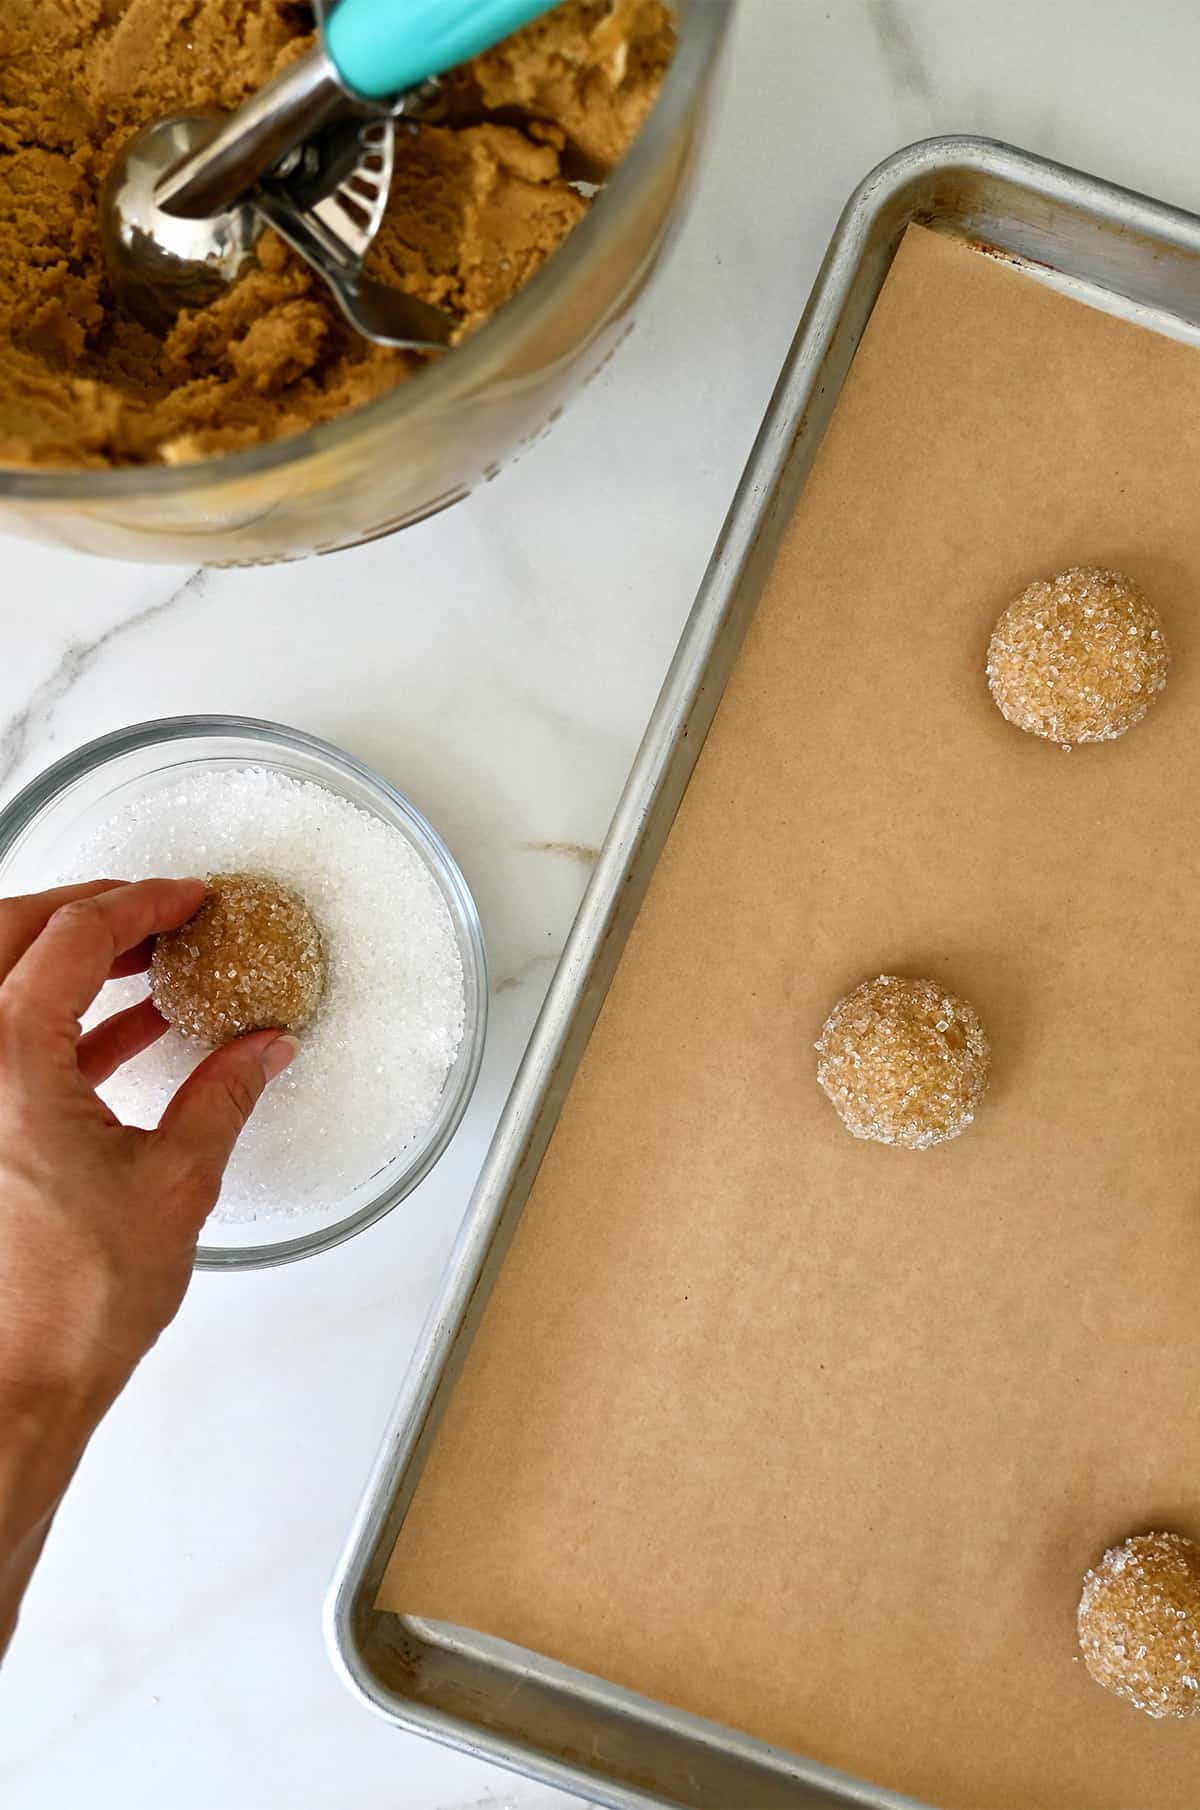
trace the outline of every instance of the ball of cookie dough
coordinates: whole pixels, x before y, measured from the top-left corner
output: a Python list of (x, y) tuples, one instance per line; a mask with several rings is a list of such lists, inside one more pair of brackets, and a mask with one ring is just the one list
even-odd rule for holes
[(297, 1032), (306, 1028), (320, 1004), (327, 969), (319, 930), (305, 903), (294, 891), (267, 877), (243, 872), (209, 876), (209, 895), (199, 912), (181, 928), (159, 936), (150, 966), (151, 994), (160, 1013), (182, 1034), (217, 1047), (247, 1033), (267, 1029)]
[(999, 616), (988, 649), (987, 676), (992, 696), (1007, 721), (1030, 733), (1069, 746), (1117, 739), (1142, 718), (1166, 683), (1171, 658), (1162, 622), (1137, 585), (1118, 572), (1080, 567), (1032, 584)]
[(834, 1007), (817, 1042), (819, 1082), (848, 1129), (859, 1138), (921, 1150), (957, 1137), (971, 1122), (988, 1085), (990, 1053), (987, 1037), (973, 1006), (928, 980), (884, 975), (864, 982)]
[(1137, 1535), (1105, 1553), (1099, 1564), (1085, 1576), (1078, 1612), (1078, 1637), (1086, 1668), (1095, 1682), (1153, 1718), (1182, 1718), (1200, 1713), (1200, 1546), (1175, 1532)]

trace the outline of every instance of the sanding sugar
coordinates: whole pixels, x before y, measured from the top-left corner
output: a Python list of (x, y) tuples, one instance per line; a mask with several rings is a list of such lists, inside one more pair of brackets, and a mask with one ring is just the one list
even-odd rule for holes
[[(78, 844), (61, 879), (177, 877), (241, 869), (273, 876), (304, 898), (320, 928), (329, 966), (325, 995), (296, 1059), (261, 1099), (232, 1159), (215, 1217), (230, 1221), (334, 1207), (393, 1158), (416, 1145), (432, 1122), (465, 1029), (464, 969), (448, 906), (424, 861), (400, 832), (321, 785), (253, 767), (194, 771), (126, 803)], [(146, 1127), (156, 1124), (175, 1089), (207, 1051), (171, 1031), (100, 1089), (121, 1121)], [(146, 995), (146, 977), (108, 983), (88, 1024)]]

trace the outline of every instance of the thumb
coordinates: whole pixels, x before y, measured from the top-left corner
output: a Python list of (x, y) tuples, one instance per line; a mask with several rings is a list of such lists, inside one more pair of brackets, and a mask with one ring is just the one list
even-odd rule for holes
[(229, 1158), (265, 1087), (287, 1067), (299, 1051), (299, 1041), (291, 1035), (270, 1031), (248, 1035), (219, 1049), (204, 1060), (175, 1094), (160, 1123), (156, 1143), (173, 1168), (204, 1178), (210, 1184), (214, 1199)]

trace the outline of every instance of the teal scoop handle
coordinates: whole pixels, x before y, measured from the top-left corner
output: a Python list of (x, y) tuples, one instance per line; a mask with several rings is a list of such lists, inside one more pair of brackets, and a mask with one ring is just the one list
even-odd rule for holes
[(551, 0), (340, 0), (325, 27), (325, 48), (344, 86), (366, 99), (378, 100), (393, 96), (479, 54), (551, 8)]

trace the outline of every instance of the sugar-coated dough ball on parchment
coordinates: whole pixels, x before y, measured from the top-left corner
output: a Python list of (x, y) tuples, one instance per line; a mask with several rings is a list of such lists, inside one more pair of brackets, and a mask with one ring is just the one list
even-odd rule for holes
[(227, 873), (210, 876), (208, 898), (188, 924), (159, 938), (151, 964), (151, 994), (160, 1012), (180, 1033), (216, 1047), (255, 1030), (300, 1031), (307, 1026), (319, 1005), (325, 982), (325, 959), (320, 932), (307, 906), (295, 891), (263, 875)]
[(998, 618), (988, 649), (987, 678), (993, 698), (1005, 718), (1019, 728), (1067, 747), (1116, 739), (1141, 720), (1166, 683), (1171, 655), (1160, 616), (1133, 581), (1115, 571), (1078, 567), (1030, 585)]
[(864, 982), (834, 1007), (817, 1042), (819, 1082), (853, 1136), (912, 1149), (924, 1149), (957, 1137), (971, 1122), (988, 1085), (990, 1052), (987, 1038), (974, 1007), (929, 980), (883, 975)]
[(1087, 1670), (1096, 1682), (1153, 1718), (1181, 1718), (1200, 1714), (1200, 1547), (1177, 1533), (1150, 1533), (1131, 1537), (1105, 1553), (1098, 1565), (1085, 1576), (1078, 1612), (1079, 1643)]

